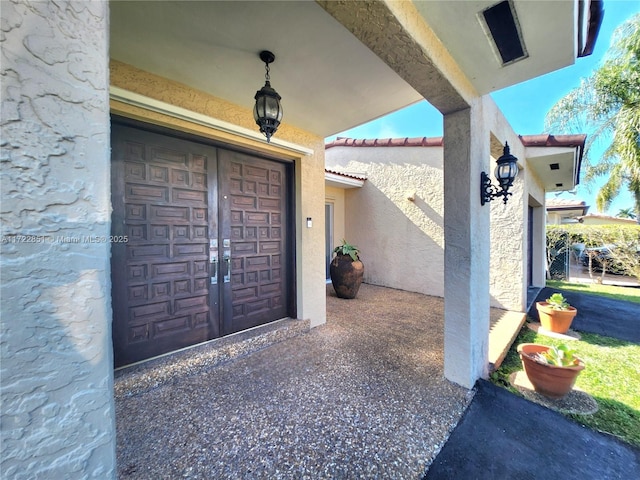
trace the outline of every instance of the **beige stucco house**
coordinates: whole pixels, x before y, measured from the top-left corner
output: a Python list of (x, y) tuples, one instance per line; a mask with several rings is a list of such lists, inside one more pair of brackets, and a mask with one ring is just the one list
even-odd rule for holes
[(634, 219), (615, 217), (607, 215), (599, 214), (593, 214), (593, 213), (578, 217), (578, 222), (587, 225), (636, 225), (637, 221)]
[[(533, 159), (486, 94), (571, 64), (592, 49), (601, 13), (601, 1), (500, 2), (497, 16), (494, 1), (464, 2), (371, 1), (197, 2), (2, 1), (2, 212), (1, 289), (2, 473), (8, 478), (115, 478), (114, 365), (122, 365), (282, 317), (305, 319), (313, 326), (325, 323), (325, 171), (324, 138), (426, 98), (443, 114), (442, 210), (428, 219), (440, 227), (445, 306), (445, 376), (469, 389), (487, 370), (490, 291), (489, 264), (496, 248), (490, 237), (490, 222), (505, 220), (479, 203), (480, 173), (493, 169), (491, 157), (507, 140), (518, 159)], [(252, 116), (254, 93), (264, 84), (264, 67), (257, 52), (272, 50), (271, 83), (282, 97), (285, 119), (269, 144), (259, 133)], [(504, 223), (519, 243), (531, 200), (543, 198), (544, 182), (518, 182), (504, 214), (523, 221)], [(526, 257), (513, 260), (517, 275), (525, 276)], [(495, 35), (495, 22), (511, 26), (503, 35)], [(416, 272), (416, 282), (430, 282), (430, 272)]]
[(546, 223), (550, 225), (557, 225), (571, 223), (577, 223), (582, 216), (586, 215), (590, 207), (584, 201), (578, 200), (572, 200), (551, 198), (546, 201), (547, 222)]
[[(326, 175), (327, 245), (338, 245), (343, 237), (359, 246), (366, 264), (365, 282), (444, 297), (444, 242), (443, 139), (439, 137), (370, 139), (339, 138), (325, 145)], [(577, 178), (563, 179), (563, 169), (551, 169), (548, 165), (561, 164), (570, 171), (580, 164), (586, 138), (582, 135), (538, 135), (516, 137), (521, 146), (520, 170), (513, 191), (515, 196), (507, 202), (491, 202), (490, 294), (492, 307), (521, 312), (526, 311), (527, 293), (531, 287), (543, 287), (545, 283), (545, 252), (544, 195), (549, 188), (560, 189), (556, 184), (566, 182), (567, 189), (575, 186)], [(491, 117), (499, 120), (505, 130), (510, 128), (496, 111)], [(503, 153), (498, 145), (491, 155), (494, 161)]]

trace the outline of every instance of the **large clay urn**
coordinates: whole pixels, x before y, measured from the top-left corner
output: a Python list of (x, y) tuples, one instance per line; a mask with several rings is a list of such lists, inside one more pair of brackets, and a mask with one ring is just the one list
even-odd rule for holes
[(353, 260), (350, 255), (346, 255), (338, 253), (331, 262), (330, 267), (330, 275), (333, 287), (336, 293), (339, 298), (350, 299), (355, 298), (362, 282), (364, 270), (363, 263), (359, 260)]
[(581, 360), (578, 365), (572, 366), (557, 366), (539, 362), (535, 360), (535, 354), (548, 350), (551, 347), (543, 345), (530, 343), (524, 343), (517, 346), (517, 350), (522, 361), (525, 373), (530, 382), (533, 386), (535, 391), (552, 399), (560, 399), (570, 392), (574, 385), (578, 375), (584, 368), (584, 364)]
[(554, 309), (548, 302), (536, 302), (536, 307), (538, 312), (541, 325), (544, 329), (551, 332), (563, 334), (568, 331), (577, 312), (576, 307), (569, 307), (565, 310)]

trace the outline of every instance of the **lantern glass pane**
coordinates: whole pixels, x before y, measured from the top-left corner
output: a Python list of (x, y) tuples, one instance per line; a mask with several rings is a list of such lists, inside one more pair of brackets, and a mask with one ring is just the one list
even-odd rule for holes
[(504, 181), (512, 180), (516, 177), (518, 172), (518, 168), (516, 163), (503, 163), (505, 164), (500, 164), (496, 166), (495, 173), (496, 179), (501, 182)]
[(277, 119), (280, 111), (279, 104), (276, 98), (270, 97), (265, 97), (265, 106), (264, 117), (271, 119)]
[(258, 99), (257, 101), (256, 99), (256, 104), (254, 105), (253, 116), (254, 114), (254, 119), (257, 123), (260, 117), (261, 119), (260, 109), (261, 111), (260, 104), (260, 99)]

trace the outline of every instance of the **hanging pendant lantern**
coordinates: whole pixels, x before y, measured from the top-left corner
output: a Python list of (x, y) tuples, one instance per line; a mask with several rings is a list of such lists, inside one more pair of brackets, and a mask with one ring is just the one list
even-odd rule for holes
[(277, 130), (282, 119), (283, 113), (282, 107), (280, 103), (281, 97), (270, 85), (269, 66), (275, 59), (274, 54), (268, 51), (262, 51), (259, 55), (261, 59), (265, 64), (266, 73), (265, 76), (265, 84), (255, 95), (254, 118), (257, 124), (260, 128), (260, 132), (264, 134), (269, 142), (271, 137)]

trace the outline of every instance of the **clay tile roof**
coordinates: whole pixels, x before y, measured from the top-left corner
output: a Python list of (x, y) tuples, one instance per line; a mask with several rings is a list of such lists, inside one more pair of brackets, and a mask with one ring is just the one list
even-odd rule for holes
[(580, 147), (584, 149), (587, 134), (556, 135), (546, 134), (539, 134), (537, 135), (521, 135), (519, 136), (524, 146), (528, 147), (547, 146), (570, 147)]
[(546, 206), (549, 207), (551, 206), (556, 207), (581, 207), (586, 205), (586, 202), (578, 200), (565, 199), (551, 198), (546, 201)]
[(428, 147), (443, 146), (443, 141), (442, 137), (415, 137), (411, 138), (407, 137), (378, 139), (355, 139), (343, 137), (337, 137), (335, 140), (329, 143), (325, 144), (325, 149), (339, 146), (358, 147), (417, 147)]
[(367, 179), (366, 175), (357, 174), (353, 173), (349, 173), (341, 172), (325, 168), (325, 173), (328, 173), (348, 178), (350, 178), (358, 180), (365, 180)]

